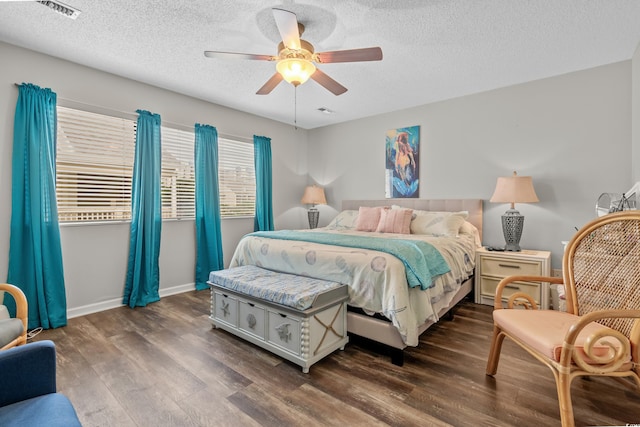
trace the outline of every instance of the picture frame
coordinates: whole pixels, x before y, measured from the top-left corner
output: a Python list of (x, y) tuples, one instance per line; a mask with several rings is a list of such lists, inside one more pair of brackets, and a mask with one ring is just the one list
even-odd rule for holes
[(385, 198), (419, 198), (419, 181), (420, 126), (407, 127), (399, 128), (387, 131), (385, 139), (386, 160), (385, 173)]

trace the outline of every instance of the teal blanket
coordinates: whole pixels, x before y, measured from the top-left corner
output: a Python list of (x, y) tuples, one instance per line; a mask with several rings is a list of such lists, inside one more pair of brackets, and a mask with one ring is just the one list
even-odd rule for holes
[(434, 278), (450, 271), (450, 268), (440, 253), (430, 244), (423, 241), (403, 240), (363, 236), (358, 236), (316, 232), (308, 232), (287, 230), (279, 231), (262, 231), (251, 233), (252, 236), (276, 239), (302, 241), (347, 247), (353, 247), (363, 249), (368, 249), (385, 252), (394, 256), (401, 260), (405, 266), (407, 281), (410, 287), (419, 287), (424, 290), (432, 287)]

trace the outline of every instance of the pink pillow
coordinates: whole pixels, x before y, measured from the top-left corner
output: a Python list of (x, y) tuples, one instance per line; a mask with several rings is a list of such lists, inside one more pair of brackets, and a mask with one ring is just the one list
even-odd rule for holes
[(410, 234), (410, 227), (413, 213), (413, 209), (383, 209), (381, 212), (380, 220), (375, 231), (385, 233), (389, 233)]
[(382, 209), (382, 207), (360, 207), (356, 224), (356, 230), (361, 231), (375, 231), (379, 223)]

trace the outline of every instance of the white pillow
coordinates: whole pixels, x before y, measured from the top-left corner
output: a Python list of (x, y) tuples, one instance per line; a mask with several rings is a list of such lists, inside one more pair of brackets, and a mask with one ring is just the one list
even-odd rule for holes
[(358, 215), (358, 210), (344, 210), (335, 217), (332, 220), (326, 227), (327, 229), (338, 230), (348, 230), (355, 229)]
[(414, 211), (416, 216), (411, 223), (411, 234), (422, 234), (438, 236), (442, 236), (457, 237), (461, 227), (468, 216), (468, 211), (452, 212), (420, 211)]
[(478, 230), (474, 225), (467, 221), (465, 221), (462, 225), (460, 229), (460, 234), (470, 234), (474, 236), (476, 245), (477, 247), (481, 247), (482, 245)]
[[(408, 209), (410, 209), (397, 205), (391, 205), (391, 209), (393, 210)], [(414, 213), (412, 213), (412, 218), (413, 220), (416, 216), (416, 214)], [(417, 212), (426, 212), (424, 211), (414, 211)]]

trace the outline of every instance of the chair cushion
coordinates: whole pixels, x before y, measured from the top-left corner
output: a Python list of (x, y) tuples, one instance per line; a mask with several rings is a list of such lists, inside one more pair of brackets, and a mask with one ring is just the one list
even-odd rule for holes
[(4, 427), (44, 426), (51, 427), (70, 427), (81, 426), (75, 410), (68, 398), (60, 393), (52, 393), (8, 405), (0, 408), (0, 425)]
[(8, 319), (0, 319), (0, 348), (3, 347), (17, 338), (23, 333), (23, 325), (22, 320), (14, 318)]
[[(5, 305), (0, 305), (0, 319), (7, 319), (11, 317), (7, 308)], [(1, 297), (0, 300), (2, 299)]]
[[(557, 362), (559, 361), (564, 340), (569, 328), (578, 321), (580, 317), (569, 313), (552, 310), (536, 310), (500, 309), (493, 312), (494, 323), (508, 334), (518, 339), (544, 356)], [(593, 360), (587, 359), (583, 349), (586, 339), (591, 335), (599, 331), (611, 331), (611, 329), (596, 322), (591, 322), (583, 328), (576, 340), (575, 347), (587, 363), (594, 364)], [(599, 346), (595, 345), (595, 356), (606, 356), (609, 348), (603, 345)], [(618, 349), (622, 346), (616, 339), (608, 339)], [(626, 362), (631, 360), (630, 356)]]

